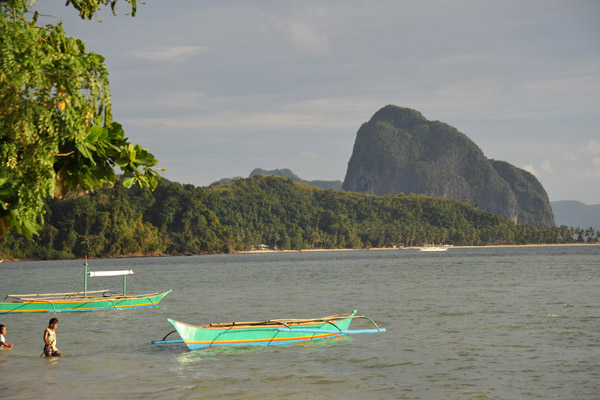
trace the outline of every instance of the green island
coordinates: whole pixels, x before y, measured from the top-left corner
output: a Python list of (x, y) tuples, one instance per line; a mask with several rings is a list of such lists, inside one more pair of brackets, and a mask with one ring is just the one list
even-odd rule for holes
[(30, 239), (13, 231), (8, 232), (0, 245), (0, 259), (65, 259), (81, 257), (109, 257), (155, 255), (185, 255), (238, 252), (264, 248), (280, 250), (397, 248), (441, 244), (460, 246), (597, 243), (600, 236), (593, 228), (549, 227), (516, 224), (509, 219), (454, 199), (417, 194), (377, 195), (322, 189), (275, 176), (256, 176), (201, 188), (160, 179), (154, 192), (135, 187), (125, 188), (119, 181), (112, 187), (68, 196), (62, 199), (48, 199), (45, 206), (45, 223), (39, 234)]

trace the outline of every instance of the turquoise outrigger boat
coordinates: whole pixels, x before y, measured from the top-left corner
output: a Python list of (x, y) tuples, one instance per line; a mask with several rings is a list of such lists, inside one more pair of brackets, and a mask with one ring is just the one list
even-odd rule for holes
[[(136, 295), (126, 295), (126, 276), (133, 274), (133, 270), (109, 271), (87, 271), (87, 257), (84, 266), (84, 292), (57, 293), (15, 295), (10, 294), (5, 297), (3, 302), (0, 302), (0, 314), (58, 312), (84, 312), (91, 311), (136, 309), (154, 307), (172, 290), (161, 293), (155, 293)], [(123, 276), (123, 293), (115, 293), (105, 289), (91, 291), (87, 290), (87, 277)]]
[[(278, 319), (262, 321), (223, 323), (212, 324), (203, 326), (195, 326), (170, 319), (166, 319), (176, 328), (161, 340), (152, 341), (156, 344), (185, 343), (191, 351), (214, 347), (233, 346), (264, 346), (293, 344), (312, 340), (329, 339), (349, 334), (372, 333), (386, 332), (385, 328), (379, 328), (375, 322), (364, 316), (357, 316), (355, 310), (349, 314), (340, 314), (314, 319)], [(374, 329), (349, 330), (351, 321), (358, 318), (368, 319), (376, 328)], [(182, 339), (166, 340), (169, 335), (177, 332)]]

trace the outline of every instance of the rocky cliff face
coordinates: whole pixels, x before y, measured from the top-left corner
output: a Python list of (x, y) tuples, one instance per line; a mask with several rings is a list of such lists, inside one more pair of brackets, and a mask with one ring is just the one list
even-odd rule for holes
[[(494, 212), (514, 220), (519, 220), (519, 216), (527, 216), (527, 223), (549, 226), (553, 225), (552, 214), (543, 218), (533, 217), (530, 208), (527, 214), (521, 209), (519, 198), (526, 198), (523, 192), (518, 197), (508, 181), (501, 176), (477, 145), (457, 129), (438, 121), (429, 121), (417, 111), (390, 105), (380, 110), (366, 123), (362, 125), (358, 132), (342, 189), (351, 191), (372, 193), (378, 195), (402, 193), (417, 193), (452, 198), (478, 205), (480, 209)], [(533, 176), (531, 176), (537, 183), (545, 196), (545, 191)]]
[(554, 226), (555, 222), (552, 208), (547, 194), (542, 185), (535, 176), (528, 172), (503, 161), (489, 160), (491, 164), (496, 171), (510, 186), (517, 200), (519, 208), (518, 223), (523, 224), (550, 227)]

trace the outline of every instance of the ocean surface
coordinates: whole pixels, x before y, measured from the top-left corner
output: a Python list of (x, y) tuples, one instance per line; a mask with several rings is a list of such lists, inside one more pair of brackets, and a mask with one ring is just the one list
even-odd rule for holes
[[(0, 324), (7, 325), (7, 339), (16, 347), (0, 351), (0, 398), (21, 399), (508, 399), (599, 399), (600, 391), (600, 246), (576, 246), (568, 247), (546, 247), (453, 249), (432, 254), (410, 250), (315, 252), (89, 260), (90, 270), (133, 269), (136, 273), (127, 280), (128, 294), (173, 290), (156, 309), (48, 314), (0, 315)], [(189, 351), (185, 345), (151, 345), (173, 329), (166, 317), (194, 324), (280, 318), (312, 318), (355, 309), (387, 329), (387, 333), (349, 336), (297, 345)], [(0, 298), (9, 293), (81, 291), (83, 279), (82, 260), (69, 261), (9, 262), (0, 263)], [(42, 335), (50, 317), (58, 317), (57, 344), (64, 356), (59, 359), (41, 358)], [(121, 289), (121, 277), (91, 279), (89, 289)], [(367, 327), (359, 321), (353, 321), (351, 328)]]

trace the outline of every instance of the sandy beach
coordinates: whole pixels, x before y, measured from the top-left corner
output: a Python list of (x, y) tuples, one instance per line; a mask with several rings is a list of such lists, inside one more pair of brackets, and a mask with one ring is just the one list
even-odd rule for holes
[[(371, 251), (387, 251), (410, 250), (418, 250), (423, 246), (419, 246), (415, 247), (380, 248), (349, 249), (345, 248), (339, 249), (312, 249), (290, 250), (280, 250), (266, 249), (242, 251), (235, 252), (235, 254), (257, 254), (280, 253), (311, 252), (328, 252), (351, 251), (362, 251), (366, 250)], [(532, 244), (518, 245), (514, 244), (510, 245), (492, 245), (470, 246), (454, 246), (448, 247), (449, 249), (484, 248), (514, 248), (537, 247), (553, 247), (576, 246), (598, 246), (600, 243), (573, 243), (571, 244)]]
[[(416, 247), (379, 248), (348, 249), (346, 248), (338, 249), (311, 249), (289, 250), (275, 250), (271, 249), (251, 250), (233, 252), (230, 254), (276, 254), (287, 253), (310, 252), (337, 252), (360, 251), (394, 251), (419, 250), (421, 246)], [(448, 246), (449, 250), (453, 249), (484, 248), (514, 248), (537, 247), (593, 246), (599, 246), (600, 243), (574, 243), (570, 244), (537, 244), (515, 245), (492, 245), (470, 246)], [(109, 257), (98, 257), (99, 259), (112, 258), (129, 258), (152, 257), (169, 257), (175, 255), (163, 254), (145, 254), (136, 253)], [(36, 259), (17, 259), (5, 258), (2, 262), (36, 261)], [(206, 255), (208, 254), (186, 254), (178, 256)]]

